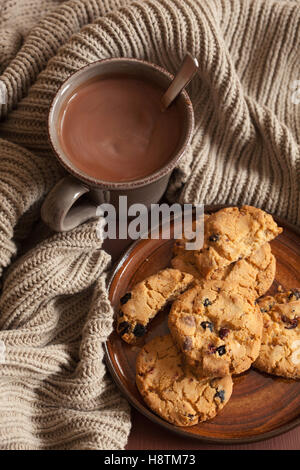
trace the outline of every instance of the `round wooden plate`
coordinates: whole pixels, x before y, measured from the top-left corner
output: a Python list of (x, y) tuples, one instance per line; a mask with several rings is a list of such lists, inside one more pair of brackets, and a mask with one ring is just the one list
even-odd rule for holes
[[(106, 362), (117, 385), (133, 406), (150, 419), (166, 428), (183, 436), (197, 438), (208, 442), (225, 443), (247, 443), (269, 438), (284, 432), (300, 424), (300, 380), (289, 380), (261, 373), (252, 369), (234, 378), (234, 392), (229, 402), (221, 412), (212, 420), (190, 427), (180, 427), (170, 424), (163, 420), (147, 407), (139, 393), (135, 384), (135, 365), (136, 357), (143, 344), (156, 336), (168, 333), (167, 320), (168, 307), (151, 322), (148, 332), (138, 346), (127, 345), (114, 331), (110, 336), (106, 345)], [(148, 239), (135, 242), (125, 253), (114, 270), (110, 279), (109, 288), (109, 297), (115, 310), (117, 310), (120, 298), (138, 282), (161, 269), (169, 266), (172, 255), (173, 240), (158, 240)], [(300, 237), (290, 225), (280, 220), (279, 223), (284, 229), (283, 233), (275, 240), (271, 242), (272, 250), (277, 260), (276, 278), (269, 292), (275, 293), (279, 284), (286, 288), (300, 288)]]

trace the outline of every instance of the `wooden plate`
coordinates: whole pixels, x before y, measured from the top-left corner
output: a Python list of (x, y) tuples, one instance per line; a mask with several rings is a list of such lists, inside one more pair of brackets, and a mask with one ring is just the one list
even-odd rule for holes
[[(135, 385), (135, 363), (137, 354), (142, 345), (154, 337), (168, 332), (167, 323), (167, 317), (168, 307), (152, 321), (148, 332), (139, 346), (132, 346), (127, 344), (113, 331), (106, 344), (106, 361), (113, 378), (120, 389), (134, 407), (147, 417), (165, 428), (184, 436), (200, 439), (208, 442), (225, 443), (247, 443), (269, 438), (284, 432), (300, 424), (300, 381), (289, 380), (261, 373), (252, 369), (234, 378), (234, 392), (229, 402), (221, 412), (212, 420), (190, 427), (179, 427), (168, 423), (151, 411), (143, 401)], [(110, 279), (109, 288), (109, 296), (114, 308), (118, 308), (120, 298), (138, 282), (161, 269), (170, 265), (172, 253), (173, 240), (154, 240), (148, 239), (135, 242), (124, 254), (114, 270)], [(283, 233), (275, 240), (271, 242), (272, 250), (277, 260), (276, 278), (269, 292), (275, 293), (279, 284), (286, 288), (300, 288), (300, 237), (290, 225), (281, 220), (277, 222), (284, 228)], [(205, 212), (211, 212), (210, 208)]]

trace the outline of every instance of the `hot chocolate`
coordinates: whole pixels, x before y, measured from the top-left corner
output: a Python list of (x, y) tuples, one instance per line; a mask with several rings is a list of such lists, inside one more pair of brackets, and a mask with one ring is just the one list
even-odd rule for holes
[(165, 112), (161, 111), (160, 100), (164, 91), (157, 85), (143, 78), (128, 76), (113, 76), (93, 79), (79, 86), (63, 105), (59, 121), (59, 136), (63, 150), (70, 161), (79, 169), (88, 175), (103, 181), (112, 182), (132, 181), (143, 178), (154, 173), (166, 164), (172, 157), (179, 143), (181, 129), (179, 108), (175, 101)]

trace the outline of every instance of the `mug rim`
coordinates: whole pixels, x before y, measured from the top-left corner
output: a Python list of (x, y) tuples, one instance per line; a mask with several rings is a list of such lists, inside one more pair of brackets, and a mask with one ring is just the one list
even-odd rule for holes
[(107, 58), (94, 61), (82, 67), (65, 79), (57, 90), (49, 108), (48, 117), (48, 135), (50, 143), (55, 155), (59, 162), (68, 172), (88, 185), (98, 189), (119, 190), (124, 190), (133, 189), (149, 185), (171, 173), (182, 157), (190, 143), (193, 134), (194, 126), (194, 115), (193, 106), (190, 97), (184, 88), (178, 96), (182, 96), (184, 100), (184, 104), (187, 114), (187, 119), (185, 136), (179, 148), (165, 165), (149, 175), (139, 179), (119, 182), (117, 181), (108, 181), (99, 179), (88, 174), (76, 167), (64, 153), (61, 147), (57, 147), (52, 137), (54, 123), (53, 114), (56, 106), (60, 107), (63, 102), (60, 102), (60, 95), (63, 89), (75, 78), (85, 73), (86, 70), (103, 63), (124, 62), (136, 63), (153, 69), (166, 77), (172, 81), (175, 76), (159, 65), (141, 59), (129, 58)]

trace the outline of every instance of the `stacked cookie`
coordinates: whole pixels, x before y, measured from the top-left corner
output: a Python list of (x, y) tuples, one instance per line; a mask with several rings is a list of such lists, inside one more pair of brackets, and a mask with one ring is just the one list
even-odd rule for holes
[(273, 297), (269, 296), (259, 299), (258, 304), (262, 313), (264, 325), (260, 353), (254, 364), (256, 368), (264, 372), (292, 379), (300, 379), (300, 289), (292, 289), (286, 292), (280, 292)]
[(232, 392), (232, 375), (242, 373), (253, 365), (266, 372), (293, 378), (300, 377), (300, 364), (295, 347), (300, 347), (300, 333), (298, 323), (300, 315), (300, 292), (295, 290), (258, 300), (270, 287), (275, 277), (276, 262), (268, 243), (282, 231), (268, 213), (250, 206), (227, 208), (205, 217), (204, 244), (199, 251), (185, 251), (185, 239), (175, 243), (172, 266), (146, 279), (137, 285), (121, 299), (117, 323), (117, 330), (124, 340), (132, 344), (145, 334), (149, 322), (168, 302), (172, 301), (168, 321), (170, 335), (155, 338), (143, 347), (138, 356), (136, 366), (136, 384), (146, 403), (158, 414), (168, 421), (180, 426), (189, 426), (214, 417), (229, 400)]

